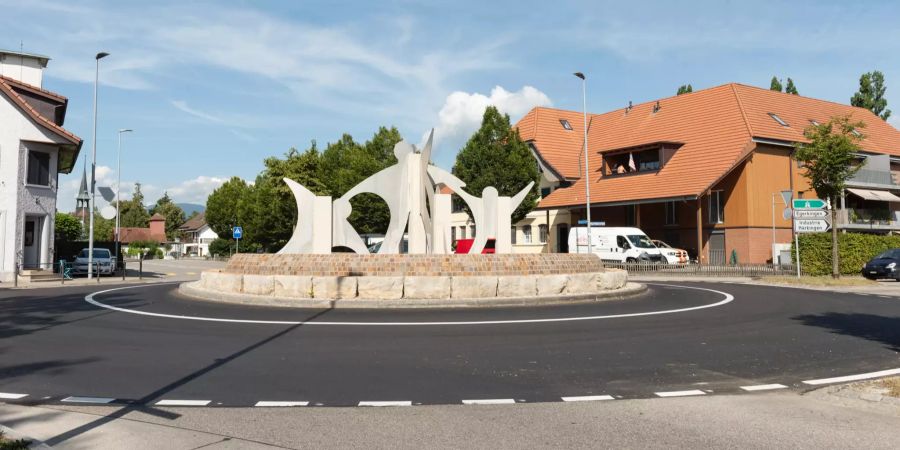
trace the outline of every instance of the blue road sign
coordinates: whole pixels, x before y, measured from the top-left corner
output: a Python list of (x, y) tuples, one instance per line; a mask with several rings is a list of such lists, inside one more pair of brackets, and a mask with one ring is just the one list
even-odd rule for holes
[(238, 226), (236, 226), (232, 228), (233, 233), (233, 238), (236, 239), (241, 239), (242, 237), (242, 227)]

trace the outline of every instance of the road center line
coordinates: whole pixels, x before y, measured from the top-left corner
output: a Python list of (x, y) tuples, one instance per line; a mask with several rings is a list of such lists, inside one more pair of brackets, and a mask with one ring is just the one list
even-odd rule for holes
[(103, 303), (94, 298), (98, 295), (127, 289), (146, 288), (142, 285), (119, 287), (91, 293), (85, 297), (85, 301), (95, 306), (111, 310), (132, 314), (164, 318), (213, 322), (255, 324), (337, 326), (440, 326), (463, 325), (485, 325), (539, 323), (566, 322), (620, 318), (636, 317), (680, 313), (722, 306), (734, 300), (734, 296), (728, 293), (712, 289), (689, 286), (683, 286), (655, 283), (646, 283), (651, 285), (706, 291), (724, 295), (724, 299), (715, 303), (692, 307), (647, 312), (604, 315), (532, 319), (469, 321), (404, 322), (343, 322), (321, 321), (283, 321), (263, 320), (229, 319), (209, 317), (176, 315), (141, 311), (117, 307)]
[(705, 391), (697, 390), (686, 390), (684, 391), (676, 391), (660, 392), (656, 392), (655, 395), (662, 397), (678, 397), (689, 396), (706, 395)]
[(409, 401), (359, 401), (358, 406), (380, 407), (403, 406), (411, 406), (413, 402)]
[(0, 399), (20, 399), (25, 397), (29, 395), (27, 394), (8, 393), (0, 392), (0, 393)]
[(474, 399), (470, 400), (462, 400), (463, 405), (487, 405), (510, 404), (514, 404), (516, 403), (514, 399)]
[(570, 402), (593, 401), (597, 401), (614, 400), (615, 398), (609, 395), (593, 395), (589, 396), (582, 396), (560, 397), (565, 402)]
[(781, 384), (765, 384), (763, 385), (741, 386), (741, 389), (749, 392), (769, 390), (784, 389), (788, 387)]
[(154, 405), (159, 406), (207, 406), (212, 400), (184, 400), (164, 399), (159, 401)]

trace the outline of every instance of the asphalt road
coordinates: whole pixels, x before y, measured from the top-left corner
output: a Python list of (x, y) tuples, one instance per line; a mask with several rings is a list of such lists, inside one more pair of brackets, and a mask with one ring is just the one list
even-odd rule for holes
[[(900, 368), (900, 299), (774, 287), (705, 283), (679, 283), (679, 287), (652, 283), (648, 292), (638, 298), (587, 305), (487, 310), (374, 311), (277, 309), (217, 304), (181, 298), (173, 285), (141, 285), (95, 295), (98, 303), (141, 312), (209, 318), (297, 323), (235, 323), (141, 315), (107, 309), (85, 302), (85, 296), (100, 289), (95, 287), (0, 292), (0, 393), (28, 394), (12, 402), (53, 404), (71, 396), (99, 397), (120, 403), (154, 404), (162, 400), (203, 400), (214, 406), (251, 406), (260, 401), (307, 402), (311, 405), (350, 406), (369, 401), (399, 401), (414, 404), (459, 404), (465, 400), (510, 399), (520, 402), (560, 401), (562, 397), (608, 395), (618, 398), (651, 398), (662, 392), (700, 390), (703, 395), (743, 392), (741, 386), (778, 384), (801, 389), (805, 380)], [(649, 315), (637, 314), (681, 309), (688, 311)], [(517, 323), (456, 323), (513, 320)]]

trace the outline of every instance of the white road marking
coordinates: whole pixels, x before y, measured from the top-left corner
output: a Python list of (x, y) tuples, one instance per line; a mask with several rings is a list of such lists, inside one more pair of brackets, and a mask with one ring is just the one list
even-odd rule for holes
[(212, 400), (181, 400), (167, 399), (163, 399), (154, 404), (157, 406), (205, 406), (209, 404)]
[(706, 395), (705, 391), (697, 390), (686, 390), (684, 391), (676, 391), (660, 392), (656, 392), (655, 395), (662, 397), (678, 397), (689, 396)]
[(20, 399), (25, 397), (29, 395), (28, 394), (8, 393), (0, 392), (0, 399)]
[(597, 401), (614, 400), (615, 398), (609, 395), (593, 395), (589, 396), (580, 396), (560, 397), (565, 402), (570, 402), (593, 401)]
[(254, 405), (257, 407), (289, 407), (308, 406), (309, 402), (303, 401), (259, 401)]
[(860, 374), (837, 377), (820, 379), (809, 380), (803, 381), (804, 384), (813, 385), (818, 385), (854, 381), (869, 379), (893, 375), (900, 375), (900, 368), (891, 369), (880, 371)]
[(62, 402), (73, 403), (84, 403), (103, 404), (107, 404), (112, 402), (116, 400), (115, 398), (91, 397), (71, 396), (61, 400)]
[(463, 405), (486, 405), (509, 404), (514, 404), (516, 403), (514, 399), (474, 399), (470, 400), (462, 400)]
[(379, 407), (400, 406), (411, 406), (413, 402), (409, 401), (360, 401), (358, 405), (361, 406)]
[(766, 384), (762, 385), (742, 386), (741, 385), (741, 389), (749, 392), (758, 391), (770, 390), (783, 389), (787, 388), (787, 386), (780, 384)]
[(732, 294), (716, 290), (704, 288), (672, 285), (656, 283), (647, 283), (659, 286), (668, 286), (712, 292), (723, 295), (724, 299), (718, 302), (706, 305), (676, 309), (624, 314), (532, 319), (502, 320), (472, 321), (414, 322), (341, 322), (319, 321), (283, 321), (261, 320), (229, 319), (195, 316), (187, 316), (157, 313), (127, 309), (113, 306), (99, 302), (95, 299), (96, 295), (127, 289), (145, 288), (145, 285), (129, 286), (109, 289), (89, 294), (84, 298), (86, 302), (101, 308), (127, 313), (155, 317), (213, 322), (254, 324), (340, 326), (437, 326), (470, 325), (514, 324), (537, 323), (566, 322), (635, 317), (679, 313), (721, 306), (735, 300)]

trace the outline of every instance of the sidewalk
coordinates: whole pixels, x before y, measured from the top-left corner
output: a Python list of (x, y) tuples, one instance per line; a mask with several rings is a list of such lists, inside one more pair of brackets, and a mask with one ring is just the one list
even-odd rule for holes
[(629, 275), (629, 281), (640, 282), (658, 282), (662, 283), (669, 282), (675, 283), (684, 282), (728, 283), (806, 289), (846, 293), (880, 295), (900, 297), (900, 282), (884, 280), (876, 282), (871, 285), (853, 286), (822, 286), (802, 284), (793, 284), (769, 282), (748, 277), (723, 277), (701, 276), (667, 275), (641, 274)]
[(137, 262), (129, 262), (126, 268), (126, 275), (124, 281), (121, 275), (96, 277), (89, 279), (85, 276), (79, 276), (69, 280), (57, 280), (26, 283), (20, 281), (16, 287), (13, 282), (0, 283), (0, 289), (29, 289), (52, 288), (79, 286), (97, 286), (129, 284), (145, 284), (178, 281), (193, 281), (199, 279), (201, 272), (205, 270), (224, 267), (225, 263), (218, 261), (190, 260), (147, 260), (143, 262), (142, 272), (138, 270), (139, 266)]

